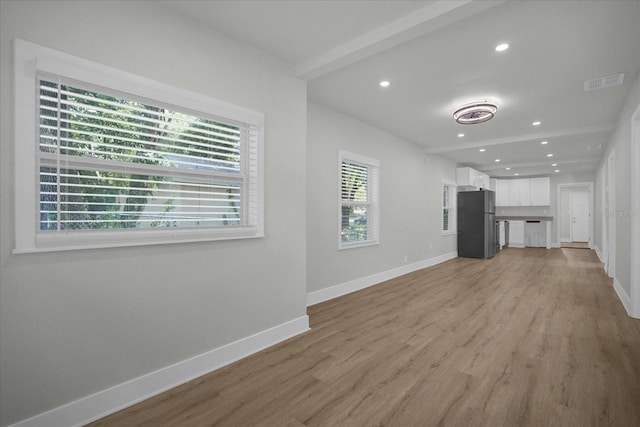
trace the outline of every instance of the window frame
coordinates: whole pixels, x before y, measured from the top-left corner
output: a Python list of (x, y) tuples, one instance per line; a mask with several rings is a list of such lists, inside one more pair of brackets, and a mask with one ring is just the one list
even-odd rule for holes
[[(18, 39), (14, 39), (14, 157), (14, 190), (15, 231), (14, 253), (41, 252), (209, 241), (264, 237), (264, 113), (211, 98), (207, 96), (173, 86)], [(244, 226), (147, 229), (62, 231), (50, 232), (41, 232), (39, 228), (39, 171), (40, 165), (38, 160), (39, 110), (37, 82), (41, 74), (52, 75), (144, 99), (184, 111), (250, 125), (257, 134), (254, 146), (249, 147), (242, 157), (244, 162), (249, 150), (254, 150), (255, 165), (244, 178), (252, 196), (245, 198), (243, 208), (250, 211), (248, 222)]]
[[(457, 235), (457, 183), (451, 180), (443, 179), (442, 181), (441, 214), (441, 232), (443, 236), (448, 235)], [(444, 192), (445, 188), (449, 188), (449, 206), (445, 206)], [(449, 213), (448, 220), (449, 229), (445, 230), (444, 212), (447, 208)]]
[[(379, 218), (380, 206), (380, 161), (372, 158), (342, 150), (340, 149), (338, 159), (338, 249), (341, 250), (376, 245), (380, 244), (380, 222)], [(342, 210), (345, 205), (353, 205), (355, 202), (342, 200), (342, 165), (344, 161), (366, 167), (367, 169), (367, 202), (357, 202), (358, 205), (367, 205), (367, 240), (352, 242), (342, 242)]]

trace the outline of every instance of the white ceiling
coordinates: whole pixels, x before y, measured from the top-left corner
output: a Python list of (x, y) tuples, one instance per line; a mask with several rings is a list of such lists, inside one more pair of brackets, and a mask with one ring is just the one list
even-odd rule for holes
[[(262, 49), (295, 65), (299, 77), (307, 80), (309, 99), (348, 114), (425, 148), (426, 153), (438, 153), (462, 165), (473, 166), (494, 176), (535, 175), (596, 170), (628, 94), (640, 70), (640, 1), (493, 1), (447, 0), (425, 1), (246, 0), (242, 1), (161, 1), (175, 11)], [(492, 120), (478, 125), (458, 125), (450, 115), (456, 106), (488, 97), (497, 100), (500, 109)], [(584, 80), (625, 72), (624, 84), (589, 92), (584, 91)], [(495, 52), (494, 47), (504, 41), (511, 46), (506, 52)], [(379, 86), (380, 80), (390, 80), (388, 89)], [(542, 121), (540, 126), (531, 126), (532, 121)], [(600, 144), (601, 149), (587, 149)]]

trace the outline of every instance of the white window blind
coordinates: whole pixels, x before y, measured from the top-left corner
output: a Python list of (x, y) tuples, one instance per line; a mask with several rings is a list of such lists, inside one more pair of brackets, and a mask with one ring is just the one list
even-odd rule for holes
[[(17, 59), (26, 54), (19, 49), (23, 44), (48, 58), (52, 55), (78, 65), (76, 74), (87, 77), (87, 81), (55, 73), (57, 63), (33, 71), (35, 117), (31, 118), (26, 108), (18, 103), (17, 122), (35, 123), (34, 149), (28, 149), (27, 132), (17, 129), (16, 161), (26, 165), (34, 161), (36, 182), (16, 200), (16, 216), (33, 217), (33, 225), (16, 224), (16, 250), (65, 249), (237, 238), (260, 236), (262, 223), (261, 119), (244, 121), (241, 107), (234, 107), (188, 92), (138, 77), (131, 86), (132, 75), (110, 69), (106, 81), (114, 83), (113, 75), (122, 74), (121, 85), (108, 87), (92, 82), (91, 68), (105, 72), (105, 67), (20, 41), (17, 45)], [(26, 81), (21, 77), (17, 79), (16, 94), (28, 96)], [(16, 183), (26, 184), (30, 174), (21, 169), (16, 171)], [(32, 194), (37, 201), (35, 211), (30, 214), (26, 194)], [(142, 88), (141, 93), (128, 90)]]
[(370, 159), (352, 153), (340, 152), (340, 212), (339, 216), (340, 230), (339, 248), (353, 247), (369, 244), (374, 244), (378, 242), (379, 227), (378, 218), (378, 181), (379, 161)]
[(456, 231), (456, 201), (457, 195), (456, 188), (456, 184), (450, 181), (444, 180), (443, 185), (442, 212), (442, 234), (454, 234)]

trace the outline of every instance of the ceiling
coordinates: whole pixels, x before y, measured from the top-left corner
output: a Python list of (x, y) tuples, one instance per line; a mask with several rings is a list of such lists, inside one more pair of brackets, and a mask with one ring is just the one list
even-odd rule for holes
[[(629, 92), (640, 71), (640, 1), (502, 1), (438, 0), (432, 1), (336, 0), (180, 1), (169, 0), (160, 2), (176, 12), (217, 29), (292, 63), (299, 77), (307, 81), (309, 99), (350, 115), (424, 148), (425, 152), (444, 156), (461, 165), (471, 166), (497, 177), (546, 175), (596, 170)], [(492, 120), (477, 125), (459, 125), (451, 117), (455, 108), (467, 102), (494, 99), (500, 107)], [(583, 88), (585, 80), (625, 73), (623, 84), (586, 92)], [(500, 43), (509, 43), (509, 50), (498, 52), (493, 48)], [(384, 89), (378, 85), (383, 79), (391, 84)]]

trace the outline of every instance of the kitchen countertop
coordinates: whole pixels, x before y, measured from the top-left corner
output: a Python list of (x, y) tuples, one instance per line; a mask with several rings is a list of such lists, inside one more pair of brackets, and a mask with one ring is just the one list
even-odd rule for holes
[(496, 221), (551, 221), (553, 220), (553, 216), (497, 216), (495, 217)]

